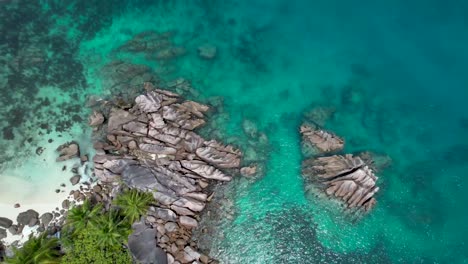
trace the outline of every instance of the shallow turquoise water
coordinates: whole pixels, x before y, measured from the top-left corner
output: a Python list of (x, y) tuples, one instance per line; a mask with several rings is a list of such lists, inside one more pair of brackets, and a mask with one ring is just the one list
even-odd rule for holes
[[(249, 147), (257, 152), (258, 159), (267, 159), (265, 175), (255, 182), (239, 179), (234, 183), (240, 186), (229, 194), (234, 201), (235, 218), (222, 224), (224, 236), (213, 237), (212, 254), (227, 263), (466, 263), (468, 256), (466, 199), (468, 162), (468, 115), (465, 105), (468, 94), (466, 68), (468, 61), (467, 5), (461, 1), (380, 1), (363, 1), (359, 3), (346, 1), (256, 1), (176, 1), (165, 3), (158, 1), (123, 1), (96, 5), (96, 12), (91, 8), (79, 8), (72, 2), (65, 8), (92, 18), (95, 23), (74, 25), (75, 16), (64, 13), (57, 14), (59, 20), (49, 25), (73, 47), (70, 52), (82, 68), (76, 68), (84, 83), (75, 82), (65, 93), (80, 92), (79, 102), (84, 102), (85, 94), (106, 94), (115, 93), (99, 75), (100, 68), (116, 58), (135, 63), (146, 64), (157, 72), (167, 66), (173, 67), (172, 71), (161, 74), (161, 78), (169, 80), (180, 76), (189, 79), (198, 93), (197, 100), (204, 100), (213, 96), (224, 96), (224, 110), (229, 117), (218, 122), (219, 131), (227, 138), (237, 138), (244, 149)], [(318, 105), (334, 107), (335, 113), (325, 126), (346, 139), (346, 152), (368, 150), (389, 155), (392, 159), (392, 166), (378, 175), (381, 188), (377, 208), (358, 222), (343, 216), (333, 205), (318, 198), (306, 196), (300, 174), (301, 155), (298, 128), (305, 112)], [(137, 55), (115, 50), (134, 35), (148, 30), (165, 31), (174, 30), (175, 42), (187, 50), (185, 55), (167, 64), (162, 64)], [(268, 148), (249, 141), (242, 128), (244, 119), (252, 120), (268, 139)], [(197, 57), (197, 46), (208, 42), (218, 47), (217, 57), (209, 62)], [(56, 2), (42, 1), (43, 8)]]

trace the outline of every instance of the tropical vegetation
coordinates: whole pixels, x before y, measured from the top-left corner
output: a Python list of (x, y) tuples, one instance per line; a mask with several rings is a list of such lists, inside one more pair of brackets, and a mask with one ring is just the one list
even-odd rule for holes
[(61, 263), (60, 260), (61, 255), (60, 250), (59, 240), (56, 238), (48, 238), (46, 232), (37, 237), (31, 235), (28, 241), (24, 243), (20, 249), (14, 249), (14, 257), (6, 260), (6, 263), (13, 264), (52, 264)]
[(31, 236), (27, 242), (20, 248), (15, 250), (14, 258), (8, 259), (6, 263), (17, 264), (52, 264), (56, 263), (75, 264), (87, 264), (91, 263), (102, 264), (112, 263), (123, 264), (132, 263), (132, 259), (126, 247), (128, 237), (131, 232), (131, 225), (147, 212), (148, 208), (154, 201), (151, 194), (133, 190), (128, 190), (118, 196), (114, 201), (113, 206), (106, 211), (101, 203), (94, 204), (86, 199), (83, 204), (74, 206), (68, 212), (61, 233), (60, 239), (48, 237), (46, 232), (37, 237)]

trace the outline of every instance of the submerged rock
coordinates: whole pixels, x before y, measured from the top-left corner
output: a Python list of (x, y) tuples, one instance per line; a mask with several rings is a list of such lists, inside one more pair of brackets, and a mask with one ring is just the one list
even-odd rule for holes
[(37, 224), (39, 216), (39, 213), (31, 209), (21, 213), (17, 216), (17, 223), (24, 226), (29, 225), (35, 226), (33, 225)]
[(205, 44), (198, 47), (198, 53), (201, 58), (209, 60), (216, 58), (217, 50), (216, 46), (209, 44)]

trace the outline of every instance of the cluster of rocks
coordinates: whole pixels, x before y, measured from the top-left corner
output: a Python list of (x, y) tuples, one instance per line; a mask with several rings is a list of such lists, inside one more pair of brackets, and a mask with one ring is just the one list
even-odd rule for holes
[(25, 226), (32, 227), (39, 226), (38, 229), (40, 232), (44, 232), (54, 218), (54, 215), (50, 213), (45, 213), (40, 216), (35, 210), (29, 209), (29, 210), (22, 212), (17, 216), (16, 223), (13, 222), (13, 220), (3, 217), (0, 217), (0, 239), (7, 238), (7, 230), (12, 235), (21, 235)]
[[(150, 83), (145, 83), (147, 92), (136, 97), (134, 104), (127, 108), (112, 107), (108, 115), (104, 116), (105, 122), (98, 125), (106, 134), (105, 139), (94, 144), (96, 154), (93, 159), (95, 175), (102, 184), (116, 186), (123, 182), (127, 187), (152, 192), (158, 206), (151, 207), (144, 221), (145, 225), (136, 227), (129, 243), (130, 249), (136, 259), (144, 263), (163, 250), (167, 254), (167, 263), (213, 263), (211, 259), (198, 251), (196, 243), (191, 240), (193, 229), (198, 227), (200, 213), (211, 199), (212, 195), (208, 190), (213, 181), (231, 181), (231, 175), (227, 172), (239, 173), (241, 152), (231, 146), (226, 146), (214, 140), (206, 140), (193, 131), (205, 124), (205, 113), (209, 110), (208, 106), (192, 101), (183, 100), (178, 94), (165, 90), (155, 89)], [(155, 242), (141, 243), (138, 237), (153, 238)], [(146, 247), (148, 243), (155, 244), (154, 250), (142, 250), (142, 246)]]
[[(302, 174), (308, 183), (319, 185), (325, 192), (328, 196), (333, 196), (342, 201), (351, 209), (363, 209), (367, 211), (371, 210), (376, 203), (375, 194), (380, 190), (376, 183), (377, 179), (372, 170), (359, 156), (354, 156), (349, 153), (344, 155), (338, 155), (315, 157), (307, 159), (302, 163)], [(303, 139), (303, 143), (314, 148), (315, 154), (324, 155), (343, 150), (344, 144), (344, 140), (329, 132), (303, 123), (300, 129)]]

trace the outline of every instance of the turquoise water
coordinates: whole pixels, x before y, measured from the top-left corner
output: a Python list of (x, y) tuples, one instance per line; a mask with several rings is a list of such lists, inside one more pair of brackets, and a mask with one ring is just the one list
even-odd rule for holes
[[(189, 79), (194, 89), (189, 96), (209, 101), (218, 96), (224, 97), (222, 111), (212, 116), (217, 130), (209, 132), (239, 145), (247, 155), (246, 164), (253, 162), (264, 165), (264, 174), (255, 180), (237, 179), (228, 188), (225, 199), (232, 199), (235, 214), (232, 220), (218, 223), (223, 235), (211, 237), (211, 254), (226, 263), (468, 263), (466, 196), (468, 163), (468, 113), (464, 104), (468, 96), (468, 77), (464, 72), (468, 63), (467, 4), (460, 1), (343, 1), (208, 1), (135, 1), (92, 1), (85, 6), (82, 1), (42, 1), (30, 4), (30, 10), (13, 1), (2, 1), (3, 31), (8, 32), (2, 45), (2, 60), (7, 61), (22, 55), (22, 46), (40, 43), (48, 66), (44, 68), (22, 62), (25, 70), (17, 72), (12, 65), (1, 74), (9, 77), (8, 82), (2, 81), (3, 104), (8, 106), (2, 113), (3, 147), (18, 150), (30, 135), (25, 127), (34, 130), (46, 119), (52, 130), (59, 126), (65, 132), (72, 129), (66, 121), (71, 120), (80, 124), (86, 122), (86, 110), (82, 110), (87, 95), (108, 95), (123, 92), (126, 87), (111, 87), (102, 74), (101, 67), (116, 59), (149, 66), (162, 82), (181, 77)], [(378, 175), (381, 188), (376, 209), (361, 219), (346, 218), (335, 204), (305, 193), (300, 171), (301, 156), (298, 129), (305, 113), (317, 106), (331, 107), (335, 112), (324, 125), (346, 139), (346, 152), (367, 150), (388, 155), (393, 164)], [(118, 48), (136, 35), (149, 30), (171, 32), (174, 45), (185, 48), (185, 54), (172, 60), (159, 61), (140, 53), (126, 52)], [(59, 113), (57, 121), (52, 113), (39, 118), (33, 114), (37, 109), (64, 108), (58, 103), (30, 106), (16, 102), (35, 102), (31, 95), (42, 92), (47, 87), (55, 87), (58, 98), (71, 97), (64, 102), (78, 106)], [(217, 54), (213, 60), (199, 59), (197, 47), (206, 43), (217, 46)], [(263, 132), (268, 140), (249, 137), (243, 130), (244, 119), (253, 122), (259, 135)], [(20, 104), (25, 116), (13, 122), (11, 115)], [(14, 155), (7, 151), (3, 160), (15, 160)], [(46, 136), (34, 134), (34, 139)], [(18, 34), (29, 30), (32, 34)], [(11, 164), (4, 162), (2, 168)]]

